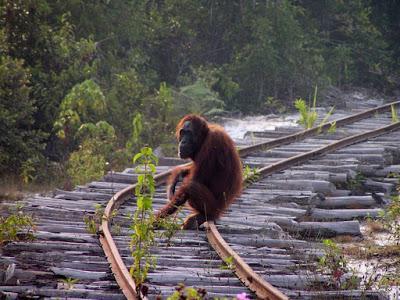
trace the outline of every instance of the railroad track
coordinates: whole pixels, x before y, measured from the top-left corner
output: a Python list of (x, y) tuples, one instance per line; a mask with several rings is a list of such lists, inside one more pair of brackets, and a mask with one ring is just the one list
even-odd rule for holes
[[(376, 199), (385, 198), (394, 186), (393, 182), (369, 179), (364, 184), (366, 189), (376, 192), (360, 196), (349, 195), (348, 182), (356, 180), (358, 172), (368, 175), (381, 174), (382, 179), (392, 169), (382, 166), (399, 162), (400, 123), (392, 123), (389, 104), (362, 113), (337, 119), (335, 132), (327, 133), (330, 123), (318, 128), (295, 133), (276, 138), (276, 132), (253, 133), (253, 137), (261, 142), (240, 149), (244, 164), (258, 168), (262, 178), (246, 189), (221, 220), (207, 223), (204, 231), (179, 231), (170, 242), (159, 240), (158, 247), (151, 250), (157, 258), (157, 268), (149, 273), (149, 298), (170, 295), (178, 283), (205, 288), (209, 297), (233, 297), (242, 292), (263, 299), (317, 299), (341, 297), (351, 299), (385, 299), (380, 293), (360, 290), (330, 290), (329, 275), (318, 274), (315, 264), (323, 252), (319, 239), (339, 235), (361, 236), (359, 219), (377, 216), (382, 206)], [(19, 284), (0, 284), (0, 290), (9, 295), (37, 295), (50, 298), (61, 297), (104, 299), (137, 298), (135, 284), (127, 271), (132, 261), (129, 251), (128, 231), (130, 214), (134, 208), (133, 183), (136, 176), (131, 168), (123, 172), (107, 174), (102, 182), (94, 182), (70, 192), (58, 191), (55, 197), (35, 197), (27, 202), (27, 210), (35, 213), (40, 222), (38, 240), (31, 243), (12, 243), (4, 247), (0, 264), (30, 264), (31, 269), (25, 268), (25, 277), (17, 270), (14, 277), (19, 279)], [(84, 233), (81, 211), (91, 211), (94, 202), (107, 203), (101, 227), (100, 242), (119, 286), (115, 284), (94, 237)], [(158, 186), (153, 204), (156, 210), (166, 202), (164, 181), (169, 175), (168, 166), (159, 166), (157, 178)], [(64, 289), (50, 284), (50, 275), (77, 278), (81, 281), (72, 289)], [(231, 258), (234, 268), (220, 269), (227, 257)], [(112, 223), (122, 225), (121, 234), (112, 234)], [(110, 217), (116, 208), (119, 212), (115, 218)], [(40, 281), (40, 286), (32, 284), (33, 280)], [(35, 263), (29, 261), (34, 256)]]
[[(326, 154), (353, 144), (373, 138), (400, 128), (399, 122), (392, 124), (388, 112), (391, 106), (400, 104), (397, 102), (334, 121), (335, 126), (345, 130), (340, 130), (325, 143), (321, 137), (318, 144), (312, 145), (317, 149), (301, 151), (287, 151), (287, 148), (276, 148), (291, 143), (295, 143), (317, 134), (328, 130), (334, 123), (330, 122), (322, 126), (263, 143), (240, 149), (240, 154), (245, 157), (244, 162), (257, 167), (261, 176), (266, 176), (284, 170), (321, 155)], [(267, 225), (267, 235), (275, 235), (277, 244), (284, 234), (273, 226), (290, 227), (292, 231), (298, 231), (297, 225), (288, 224), (288, 219), (282, 221), (278, 218), (290, 217), (292, 221), (302, 215), (306, 216), (307, 212), (300, 209), (293, 209), (281, 210), (271, 207), (264, 209), (268, 216), (257, 221), (257, 216), (251, 216), (257, 225), (245, 224), (250, 222), (236, 220), (245, 220), (254, 212), (254, 207), (248, 207), (243, 215), (243, 209), (235, 210), (235, 206), (245, 205), (245, 200), (243, 196), (238, 202), (221, 221), (219, 227), (213, 222), (206, 223), (206, 234), (209, 243), (223, 260), (233, 258), (234, 272), (241, 282), (251, 290), (260, 299), (289, 299), (284, 293), (272, 285), (256, 272), (256, 268), (252, 268), (240, 255), (247, 256), (243, 249), (236, 251), (225, 241), (218, 229), (225, 233), (232, 233), (238, 235), (237, 239), (244, 239), (244, 244), (249, 241), (248, 236), (263, 231), (262, 225)], [(190, 275), (183, 275), (188, 269), (180, 266), (180, 262), (171, 266), (168, 257), (173, 258), (182, 255), (188, 257), (190, 264), (195, 264), (197, 269), (205, 270), (204, 274), (195, 273), (200, 282), (205, 278), (218, 287), (208, 287), (211, 292), (215, 291), (215, 296), (219, 296), (218, 289), (220, 282), (224, 281), (222, 294), (232, 296), (241, 290), (236, 281), (216, 268), (205, 265), (213, 255), (209, 245), (204, 244), (205, 236), (200, 232), (189, 232), (180, 234), (173, 246), (169, 246), (163, 253), (156, 253), (160, 259), (159, 269), (168, 277), (173, 277), (172, 282), (168, 279), (162, 280), (163, 274), (155, 271), (149, 275), (151, 290), (154, 294), (172, 293), (168, 285), (181, 282), (186, 282), (190, 285), (197, 282), (191, 280)], [(137, 298), (135, 286), (126, 266), (130, 262), (128, 258), (123, 259), (117, 249), (126, 249), (127, 244), (123, 242), (115, 243), (110, 232), (110, 223), (112, 211), (118, 208), (133, 192), (134, 186), (129, 186), (115, 195), (108, 204), (105, 212), (102, 225), (103, 235), (100, 239), (118, 281), (127, 298)], [(317, 223), (317, 231), (327, 230), (330, 234), (359, 234), (358, 224), (343, 221), (334, 228), (329, 224)], [(163, 184), (170, 173), (167, 171), (156, 176), (157, 184)], [(194, 255), (187, 252), (187, 247), (194, 244), (203, 250)], [(364, 119), (386, 111), (385, 115), (373, 118), (380, 121), (369, 124)], [(166, 199), (166, 195), (160, 191), (155, 203), (157, 208)], [(377, 210), (372, 209), (358, 212), (362, 216), (377, 213)], [(295, 262), (292, 258), (284, 254), (283, 264), (289, 264)], [(310, 275), (306, 274), (304, 278), (299, 275), (300, 281), (310, 284)], [(303, 230), (313, 230), (310, 222), (303, 222)], [(303, 244), (298, 240), (288, 240), (287, 244), (296, 247), (296, 243)], [(271, 280), (279, 280), (283, 275), (270, 275)], [(309, 257), (311, 248), (301, 252)], [(185, 251), (181, 254), (180, 249), (174, 249), (181, 244)], [(355, 134), (359, 130), (358, 125), (362, 125), (364, 132)], [(122, 213), (126, 213), (127, 206), (119, 208)], [(319, 281), (323, 284), (326, 279), (322, 277)], [(263, 206), (258, 211), (263, 214)], [(322, 295), (315, 292), (316, 298)], [(331, 142), (335, 137), (340, 140)], [(258, 156), (249, 156), (256, 152)], [(296, 293), (289, 293), (292, 298)], [(300, 292), (299, 297), (306, 296)], [(279, 149), (274, 152), (269, 149)], [(254, 262), (254, 257), (248, 263)], [(352, 292), (356, 295), (362, 292)], [(158, 284), (160, 288), (153, 288)], [(341, 230), (340, 226), (347, 228)], [(199, 240), (194, 240), (193, 235)], [(264, 260), (262, 255), (259, 260)], [(312, 297), (312, 292), (307, 294)]]

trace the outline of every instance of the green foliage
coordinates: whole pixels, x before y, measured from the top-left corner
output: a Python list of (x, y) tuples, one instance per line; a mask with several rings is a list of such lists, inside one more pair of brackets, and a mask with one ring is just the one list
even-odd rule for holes
[(33, 231), (35, 230), (35, 225), (33, 217), (23, 212), (23, 206), (18, 204), (10, 211), (10, 213), (7, 217), (3, 216), (0, 216), (0, 246), (5, 243), (9, 241), (17, 241), (21, 239), (21, 237), (27, 239), (34, 239)]
[(283, 103), (283, 102), (278, 99), (273, 98), (275, 97), (269, 96), (268, 96), (264, 104), (266, 111), (275, 113), (276, 112), (280, 114), (281, 114), (285, 113), (287, 109)]
[(115, 145), (116, 140), (116, 136), (114, 128), (108, 123), (105, 121), (100, 121), (95, 124), (91, 123), (86, 123), (80, 126), (77, 132), (77, 140), (84, 143), (88, 143), (92, 150), (92, 151), (105, 157), (108, 157), (113, 150)]
[(395, 105), (391, 105), (391, 112), (392, 122), (394, 123), (399, 122), (399, 120), (397, 112)]
[[(300, 118), (298, 121), (299, 124), (303, 125), (305, 129), (309, 129), (313, 127), (315, 123), (318, 118), (318, 114), (316, 110), (317, 94), (318, 89), (315, 85), (313, 100), (312, 107), (307, 105), (303, 99), (297, 99), (295, 102), (295, 107), (300, 114)], [(333, 106), (326, 114), (318, 126), (318, 133), (322, 132), (322, 126), (326, 123), (328, 119), (332, 114), (334, 110)], [(336, 130), (336, 122), (334, 122), (327, 131), (331, 133)]]
[(325, 251), (324, 255), (320, 257), (318, 265), (321, 271), (330, 275), (331, 275), (332, 283), (336, 288), (341, 289), (353, 289), (357, 288), (358, 284), (358, 279), (354, 276), (350, 276), (348, 280), (343, 280), (342, 276), (349, 272), (348, 263), (338, 245), (331, 240), (327, 239), (323, 240), (324, 250)]
[(390, 54), (387, 48), (387, 44), (379, 31), (371, 19), (371, 2), (360, 0), (354, 1), (331, 1), (328, 3), (321, 2), (310, 5), (304, 5), (307, 9), (307, 17), (313, 20), (314, 24), (320, 29), (317, 35), (322, 43), (323, 56), (326, 58), (326, 71), (332, 83), (340, 86), (344, 84), (353, 83), (365, 85), (367, 83), (380, 86), (383, 82), (388, 68), (387, 60)]
[(327, 132), (330, 133), (335, 133), (336, 131), (336, 120), (332, 122), (330, 127)]
[[(64, 162), (84, 141), (76, 135), (83, 124), (105, 121), (114, 128), (116, 137), (114, 152), (118, 152), (118, 161), (124, 161), (128, 152), (134, 153), (144, 145), (154, 147), (169, 143), (177, 120), (188, 111), (212, 115), (225, 111), (258, 112), (284, 111), (295, 98), (308, 99), (310, 89), (316, 84), (322, 88), (327, 85), (347, 86), (351, 85), (376, 86), (384, 90), (397, 89), (400, 67), (400, 42), (397, 16), (400, 6), (396, 1), (369, 1), (365, 0), (345, 1), (234, 1), (206, 2), (189, 0), (181, 1), (53, 1), (46, 0), (25, 1), (4, 0), (0, 3), (0, 172), (4, 174), (8, 170), (17, 173), (24, 181), (39, 180), (38, 174), (52, 164), (47, 161)], [(311, 109), (307, 123), (314, 117)]]
[[(389, 223), (388, 227), (394, 235), (395, 239), (399, 240), (400, 238), (400, 197), (399, 195), (392, 197), (392, 201), (387, 210), (387, 212), (386, 217)], [(397, 190), (400, 192), (400, 189)]]
[(106, 166), (106, 161), (104, 157), (98, 154), (94, 153), (92, 144), (89, 142), (85, 142), (80, 149), (72, 153), (68, 161), (67, 168), (67, 172), (71, 179), (73, 185), (82, 184), (94, 180), (98, 180), (104, 175), (104, 171)]
[[(111, 87), (109, 91), (106, 95), (106, 99), (109, 117), (108, 119), (116, 129), (117, 135), (122, 136), (128, 139), (131, 137), (132, 129), (132, 121), (138, 114), (142, 114), (144, 110), (144, 100), (149, 93), (149, 89), (142, 83), (142, 79), (135, 69), (130, 69), (114, 75), (111, 82)], [(136, 152), (140, 147), (140, 146), (135, 150)]]
[(60, 112), (58, 117), (54, 124), (54, 128), (61, 139), (69, 138), (70, 139), (74, 137), (78, 129), (82, 124), (95, 121), (101, 117), (105, 110), (105, 98), (99, 86), (93, 80), (87, 80), (74, 86), (61, 103), (60, 108)]
[(84, 80), (92, 74), (95, 68), (93, 57), (95, 45), (90, 37), (77, 40), (75, 36), (75, 28), (69, 21), (69, 13), (52, 9), (50, 1), (43, 0), (33, 1), (17, 1), (6, 0), (0, 2), (0, 124), (0, 131), (4, 141), (0, 141), (0, 174), (6, 170), (16, 172), (25, 182), (42, 178), (38, 174), (44, 172), (49, 163), (45, 161), (44, 155), (49, 155), (49, 151), (44, 152), (45, 142), (53, 157), (59, 153), (52, 152), (57, 142), (51, 135), (55, 118), (57, 117), (60, 102), (73, 85)]
[(95, 124), (91, 123), (86, 123), (80, 126), (75, 136), (77, 141), (80, 142), (79, 149), (71, 153), (67, 163), (67, 172), (71, 179), (73, 184), (82, 184), (92, 180), (96, 180), (102, 177), (110, 164), (112, 169), (121, 165), (126, 165), (126, 155), (125, 151), (116, 151), (116, 136), (114, 128), (111, 125), (104, 121), (100, 121)]
[(316, 120), (317, 120), (318, 116), (314, 105), (313, 108), (309, 107), (303, 99), (297, 99), (295, 102), (295, 106), (298, 111), (299, 111), (300, 115), (299, 124), (303, 125), (305, 129), (309, 129), (313, 127)]
[(198, 79), (196, 82), (190, 85), (182, 87), (176, 96), (176, 101), (174, 106), (176, 110), (178, 115), (182, 115), (188, 113), (195, 113), (205, 115), (214, 115), (220, 113), (224, 111), (224, 102), (218, 98), (217, 93), (213, 91), (209, 88), (204, 80)]
[(362, 185), (365, 180), (365, 176), (359, 172), (357, 172), (356, 176), (353, 178), (349, 179), (348, 184), (348, 188), (353, 191), (357, 191), (357, 190), (361, 189)]
[(134, 111), (128, 114), (131, 118), (130, 130), (129, 137), (126, 143), (126, 147), (130, 154), (136, 153), (143, 145), (157, 146), (168, 141), (177, 120), (177, 116), (173, 114), (172, 109), (173, 103), (172, 90), (165, 83), (161, 83), (158, 90), (141, 100), (143, 103)]
[(34, 178), (34, 174), (36, 170), (34, 166), (34, 163), (32, 159), (29, 159), (22, 163), (21, 170), (21, 175), (23, 183), (27, 184), (33, 180)]
[[(333, 106), (326, 114), (323, 119), (318, 126), (318, 133), (321, 133), (323, 125), (325, 125), (327, 121), (334, 111), (335, 108)], [(334, 133), (336, 130), (336, 121), (334, 121), (331, 125), (328, 130), (328, 133)]]
[(181, 230), (182, 226), (184, 222), (183, 218), (179, 216), (179, 214), (183, 207), (179, 207), (177, 211), (174, 215), (170, 216), (157, 220), (157, 227), (161, 229), (163, 229), (158, 235), (159, 238), (165, 238), (167, 246), (168, 248), (171, 244), (172, 237), (176, 234), (177, 231)]
[(102, 219), (104, 211), (104, 210), (101, 204), (95, 204), (95, 210), (94, 214), (90, 214), (85, 212), (84, 218), (83, 219), (85, 223), (87, 232), (93, 235), (97, 235), (97, 233), (101, 224)]
[(66, 285), (66, 289), (69, 290), (73, 289), (75, 284), (80, 281), (78, 280), (80, 279), (76, 279), (69, 277), (61, 279), (62, 283), (64, 283)]
[(156, 164), (158, 160), (154, 155), (151, 148), (147, 147), (143, 147), (140, 152), (135, 155), (133, 159), (134, 163), (138, 164), (137, 171), (139, 173), (135, 189), (135, 194), (137, 207), (133, 216), (133, 221), (131, 227), (130, 227), (133, 232), (130, 244), (131, 252), (134, 262), (130, 269), (130, 273), (138, 287), (138, 292), (146, 279), (149, 268), (153, 265), (155, 265), (155, 259), (150, 252), (150, 248), (154, 243), (155, 236), (154, 233), (154, 217), (152, 207), (152, 202), (155, 191), (155, 186), (154, 175), (156, 171), (155, 163)]
[(306, 102), (302, 99), (297, 99), (295, 102), (295, 106), (297, 110), (298, 110), (300, 114), (300, 118), (298, 122), (303, 125), (306, 129), (309, 129), (313, 127), (316, 120), (317, 120), (318, 116), (316, 110), (317, 90), (317, 86), (315, 86), (313, 101), (313, 105), (309, 107), (307, 106)]
[(132, 121), (132, 131), (130, 139), (128, 140), (126, 146), (132, 154), (133, 153), (140, 147), (141, 142), (142, 142), (140, 137), (142, 132), (143, 132), (143, 127), (142, 114), (138, 113), (134, 116), (134, 117)]
[(228, 257), (224, 259), (224, 264), (220, 266), (220, 269), (227, 270), (232, 270), (232, 272), (235, 268), (235, 265), (233, 259), (233, 257), (231, 256)]
[(251, 167), (247, 165), (244, 167), (243, 174), (244, 182), (245, 186), (248, 186), (256, 182), (260, 179), (260, 174), (257, 168), (251, 168)]
[(95, 44), (90, 37), (82, 38), (78, 40), (75, 35), (75, 27), (70, 21), (70, 15), (68, 11), (60, 11), (52, 1), (43, 0), (33, 1), (18, 1), (6, 0), (1, 2), (0, 7), (0, 28), (2, 28), (4, 45), (2, 49), (7, 55), (24, 61), (24, 67), (28, 68), (32, 74), (29, 85), (31, 89), (30, 96), (35, 103), (37, 109), (34, 119), (34, 128), (38, 128), (47, 133), (51, 133), (54, 121), (57, 116), (60, 102), (75, 84), (83, 81), (93, 74), (95, 67), (94, 56)]
[(390, 203), (380, 217), (385, 228), (392, 234), (395, 241), (396, 241), (400, 240), (400, 182), (397, 187), (397, 189), (396, 194), (391, 197), (391, 201)]
[(199, 300), (206, 299), (206, 295), (207, 293), (205, 289), (201, 289), (201, 288), (196, 289), (191, 287), (187, 287), (186, 288), (184, 284), (180, 284), (175, 288), (176, 290), (172, 295), (167, 298), (167, 300)]
[(246, 4), (242, 27), (247, 29), (249, 33), (249, 39), (244, 39), (244, 44), (236, 48), (234, 59), (227, 68), (227, 72), (239, 82), (242, 91), (238, 93), (236, 103), (241, 110), (257, 110), (267, 97), (286, 99), (292, 99), (299, 94), (304, 94), (310, 87), (309, 82), (316, 82), (322, 85), (323, 76), (317, 76), (322, 72), (324, 65), (324, 60), (317, 45), (313, 44), (312, 36), (307, 34), (301, 23), (304, 14), (302, 8), (287, 0), (283, 1), (270, 1), (265, 4), (252, 5)]
[(29, 87), (30, 73), (28, 69), (24, 68), (22, 60), (14, 59), (5, 55), (0, 55), (0, 173), (6, 171), (19, 173), (24, 170), (23, 178), (27, 181), (31, 180), (35, 172), (33, 164), (34, 159), (40, 157), (41, 150), (43, 149), (43, 141), (45, 136), (41, 131), (35, 130), (33, 126), (36, 109), (35, 100), (30, 97), (31, 88)]

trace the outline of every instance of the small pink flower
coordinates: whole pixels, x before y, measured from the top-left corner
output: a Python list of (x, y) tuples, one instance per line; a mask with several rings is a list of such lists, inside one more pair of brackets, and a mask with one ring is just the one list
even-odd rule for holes
[(239, 300), (249, 300), (251, 299), (247, 297), (249, 296), (244, 292), (243, 293), (237, 294), (236, 299)]

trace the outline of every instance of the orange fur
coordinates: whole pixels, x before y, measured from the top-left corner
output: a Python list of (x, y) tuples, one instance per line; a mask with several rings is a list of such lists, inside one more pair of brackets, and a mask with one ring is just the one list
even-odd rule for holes
[(192, 228), (194, 223), (200, 224), (207, 220), (214, 220), (219, 218), (222, 214), (241, 192), (242, 188), (242, 167), (239, 155), (232, 140), (220, 125), (206, 123), (205, 119), (197, 115), (186, 115), (177, 125), (176, 133), (178, 140), (180, 131), (186, 121), (192, 122), (194, 134), (200, 139), (200, 146), (195, 155), (192, 159), (193, 163), (190, 167), (176, 167), (173, 171), (169, 181), (171, 185), (180, 180), (180, 176), (185, 175), (181, 186), (173, 195), (169, 195), (169, 203), (163, 207), (157, 216), (164, 217), (175, 212), (177, 208), (187, 202), (194, 213), (185, 222), (184, 228)]

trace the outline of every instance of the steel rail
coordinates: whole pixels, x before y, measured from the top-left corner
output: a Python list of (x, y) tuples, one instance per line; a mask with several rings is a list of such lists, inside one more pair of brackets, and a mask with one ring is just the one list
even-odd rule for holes
[[(114, 241), (111, 234), (110, 227), (110, 221), (112, 218), (112, 212), (117, 209), (131, 196), (136, 184), (133, 184), (116, 193), (108, 203), (103, 214), (101, 226), (99, 232), (99, 238), (101, 245), (113, 272), (116, 280), (126, 298), (131, 300), (140, 298), (136, 290), (136, 285), (123, 261)], [(235, 272), (239, 279), (262, 299), (288, 299), (284, 294), (264, 280), (249, 267), (231, 247), (227, 244), (219, 233), (214, 222), (206, 222), (207, 236), (210, 243), (223, 260), (231, 256), (235, 265)], [(240, 156), (245, 156), (252, 152), (273, 148), (309, 137), (328, 129), (336, 122), (336, 126), (343, 126), (367, 118), (372, 115), (389, 109), (393, 105), (399, 105), (400, 101), (396, 101), (385, 105), (333, 121), (327, 123), (323, 125), (270, 141), (257, 144), (239, 149)], [(265, 176), (299, 163), (321, 154), (329, 151), (333, 151), (339, 148), (382, 134), (399, 127), (399, 123), (396, 123), (377, 130), (381, 134), (371, 135), (367, 136), (369, 132), (344, 139), (329, 145), (306, 153), (308, 158), (297, 155), (293, 157), (266, 167), (259, 169), (260, 173)], [(164, 183), (171, 173), (171, 170), (155, 175), (155, 181), (157, 185)]]
[(229, 246), (220, 234), (214, 222), (212, 220), (205, 223), (207, 237), (211, 245), (218, 254), (224, 261), (229, 258), (231, 259), (234, 266), (232, 270), (243, 283), (246, 286), (257, 295), (258, 299), (279, 300), (285, 300), (290, 299), (281, 292), (281, 291), (273, 286), (262, 278)]
[(303, 153), (296, 155), (264, 167), (257, 170), (263, 178), (264, 177), (283, 170), (287, 168), (309, 160), (315, 157), (323, 154), (327, 154), (334, 151), (365, 140), (376, 137), (383, 134), (387, 133), (400, 127), (400, 122), (396, 122), (389, 125), (385, 126), (359, 134), (348, 137), (337, 141), (322, 147)]
[[(235, 266), (234, 271), (240, 280), (251, 290), (256, 294), (259, 299), (280, 300), (287, 299), (289, 298), (263, 279), (250, 268), (242, 259), (224, 240), (213, 222), (207, 222), (206, 225), (208, 241), (223, 260), (225, 260), (231, 257)], [(263, 168), (258, 169), (261, 176), (264, 177), (283, 170), (321, 155), (329, 153), (339, 149), (389, 132), (396, 129), (400, 128), (400, 122), (396, 122), (396, 123), (363, 133), (345, 138), (330, 144), (280, 161)]]
[[(116, 280), (124, 295), (129, 300), (139, 299), (139, 296), (136, 290), (136, 285), (123, 261), (111, 234), (110, 227), (110, 221), (112, 217), (112, 212), (117, 209), (133, 194), (136, 184), (133, 184), (116, 193), (107, 204), (103, 214), (99, 237), (101, 245), (113, 272)], [(166, 171), (155, 176), (155, 183), (158, 185), (166, 181), (171, 172), (172, 171)]]
[(253, 152), (270, 149), (304, 139), (311, 136), (315, 135), (328, 130), (334, 124), (338, 127), (344, 126), (358, 121), (369, 117), (377, 113), (383, 112), (389, 109), (393, 106), (397, 106), (400, 105), (400, 101), (396, 101), (387, 104), (358, 113), (352, 115), (348, 117), (345, 117), (325, 123), (321, 125), (279, 138), (270, 141), (264, 142), (249, 146), (239, 149), (240, 155), (245, 156)]

